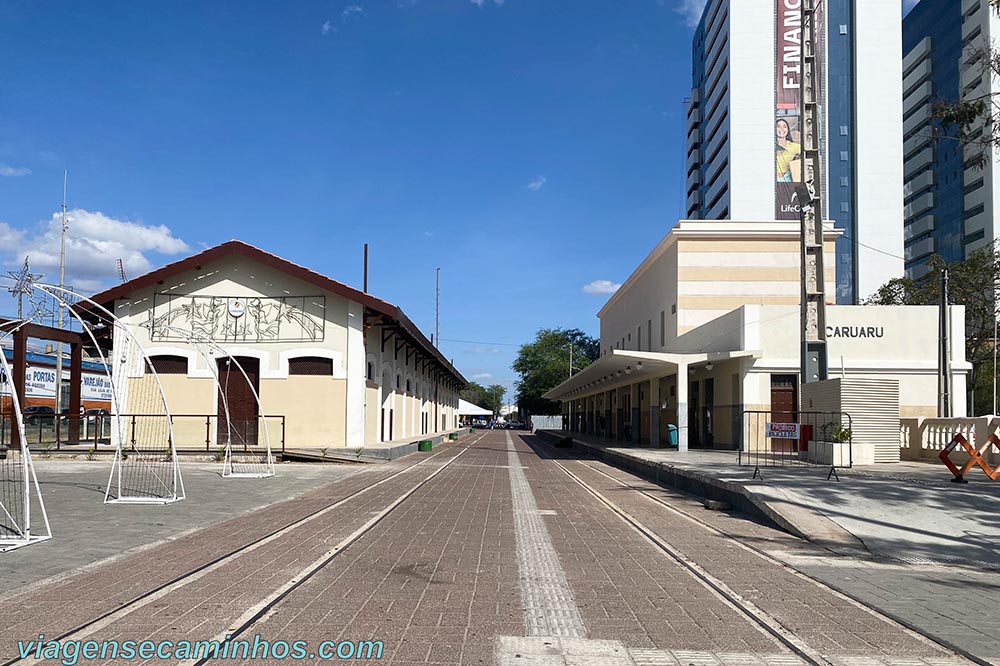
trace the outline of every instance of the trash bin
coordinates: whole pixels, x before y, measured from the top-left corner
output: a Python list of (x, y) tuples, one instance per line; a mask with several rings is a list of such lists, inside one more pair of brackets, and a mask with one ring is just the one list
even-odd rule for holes
[(432, 440), (423, 440), (418, 443), (418, 452), (427, 452), (432, 450)]
[(678, 447), (678, 438), (677, 429), (676, 425), (672, 424), (667, 424), (668, 434), (666, 446), (673, 447)]

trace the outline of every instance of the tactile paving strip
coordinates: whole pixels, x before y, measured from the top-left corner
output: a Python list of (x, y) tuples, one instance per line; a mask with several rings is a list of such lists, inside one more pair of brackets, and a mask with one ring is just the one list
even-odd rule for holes
[(507, 433), (508, 464), (512, 495), (518, 559), (527, 636), (585, 637), (586, 633), (582, 618), (548, 532), (538, 510), (534, 496), (518, 457), (509, 433)]

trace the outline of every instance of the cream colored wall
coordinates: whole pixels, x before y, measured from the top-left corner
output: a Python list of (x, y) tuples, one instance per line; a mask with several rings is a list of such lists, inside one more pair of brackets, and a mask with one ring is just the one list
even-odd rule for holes
[[(261, 402), (269, 408), (267, 414), (283, 414), (285, 418), (285, 446), (289, 448), (304, 447), (343, 447), (346, 443), (346, 381), (321, 376), (295, 375), (285, 380), (277, 379), (264, 379), (260, 381)], [(272, 448), (278, 448), (280, 440), (280, 433), (270, 433)], [(268, 428), (272, 428), (273, 422), (269, 421)]]
[(379, 433), (379, 417), (380, 409), (378, 387), (374, 382), (370, 382), (366, 387), (365, 392), (365, 434), (364, 441), (367, 443), (378, 441)]
[[(622, 348), (622, 337), (626, 339), (624, 349), (637, 350), (637, 327), (641, 326), (645, 339), (649, 320), (653, 323), (653, 345), (642, 340), (642, 350), (670, 351), (676, 337), (746, 304), (798, 305), (800, 297), (800, 247), (798, 223), (731, 222), (727, 221), (705, 222), (680, 221), (646, 258), (600, 312), (602, 355), (610, 348)], [(830, 232), (824, 250), (826, 288), (832, 300), (835, 294), (835, 233)], [(665, 346), (659, 346), (659, 319), (663, 310), (666, 325)], [(670, 312), (675, 305), (676, 315)]]
[[(739, 240), (707, 239), (681, 239), (677, 241), (679, 260), (677, 280), (679, 320), (678, 335), (683, 334), (745, 304), (799, 305), (801, 289), (800, 268), (800, 244), (798, 238), (790, 236), (783, 239), (747, 237)], [(835, 294), (835, 242), (831, 240), (825, 243), (824, 261), (826, 288), (832, 300)]]
[[(637, 350), (637, 327), (642, 327), (642, 350), (663, 351), (675, 339), (676, 315), (672, 313), (672, 308), (676, 303), (676, 279), (677, 263), (676, 246), (671, 246), (663, 249), (645, 270), (641, 279), (636, 281), (627, 288), (601, 317), (601, 355), (606, 354), (609, 348)], [(666, 346), (660, 346), (660, 312), (664, 312)], [(652, 341), (647, 340), (647, 323), (652, 320)], [(623, 348), (622, 343), (623, 337), (627, 340)]]
[(173, 347), (188, 350), (196, 355), (192, 374), (209, 373), (207, 364), (193, 346), (180, 339), (151, 341), (149, 331), (141, 326), (151, 314), (155, 317), (168, 311), (167, 296), (153, 294), (160, 292), (175, 294), (172, 306), (177, 307), (183, 302), (182, 295), (249, 298), (259, 296), (273, 297), (325, 295), (326, 312), (322, 340), (302, 342), (219, 342), (222, 346), (235, 355), (247, 349), (265, 353), (261, 363), (261, 377), (287, 376), (287, 367), (282, 368), (281, 352), (295, 352), (304, 348), (324, 349), (339, 355), (334, 364), (334, 375), (343, 377), (346, 369), (344, 362), (347, 334), (347, 300), (330, 292), (323, 293), (319, 288), (239, 255), (231, 255), (203, 265), (201, 270), (191, 270), (178, 275), (165, 284), (133, 292), (129, 301), (119, 301), (117, 314), (127, 319), (131, 331), (145, 348)]
[[(171, 413), (176, 415), (173, 420), (174, 439), (178, 448), (201, 448), (205, 446), (206, 435), (205, 418), (190, 418), (179, 416), (184, 414), (199, 415), (217, 415), (217, 399), (213, 379), (190, 379), (185, 375), (159, 375), (159, 379), (165, 393)], [(210, 421), (209, 438), (209, 446), (214, 450), (216, 441), (215, 437), (216, 419), (212, 417)], [(143, 384), (152, 381), (152, 376), (132, 380)], [(130, 399), (138, 392), (130, 390)]]

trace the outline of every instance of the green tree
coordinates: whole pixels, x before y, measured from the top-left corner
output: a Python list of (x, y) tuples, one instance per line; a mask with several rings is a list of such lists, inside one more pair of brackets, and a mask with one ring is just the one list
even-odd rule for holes
[(487, 389), (483, 386), (476, 382), (470, 382), (467, 388), (462, 390), (459, 395), (461, 399), (480, 407), (487, 408), (485, 403), (486, 399)]
[(484, 401), (481, 406), (492, 411), (494, 417), (499, 416), (503, 408), (503, 398), (506, 393), (506, 389), (501, 384), (494, 384), (485, 389)]
[(1000, 286), (1000, 247), (995, 243), (971, 253), (967, 259), (947, 265), (937, 254), (928, 261), (930, 271), (920, 279), (896, 278), (883, 285), (864, 303), (876, 305), (936, 305), (940, 303), (941, 273), (946, 265), (949, 270), (949, 300), (951, 304), (965, 306), (966, 357), (973, 367), (967, 388), (969, 395), (967, 399), (973, 414), (992, 413), (993, 353), (994, 320), (998, 314), (996, 294)]
[[(1000, 125), (997, 121), (1000, 105), (997, 100), (998, 93), (990, 92), (982, 95), (960, 99), (941, 99), (934, 103), (932, 114), (932, 129), (935, 139), (957, 140), (964, 148), (973, 148), (966, 159), (975, 163), (981, 168), (986, 165), (1000, 146)], [(962, 55), (963, 69), (967, 64), (977, 67), (987, 82), (1000, 77), (1000, 51), (991, 44), (968, 48)], [(989, 0), (989, 6), (1000, 14), (1000, 0)]]
[[(517, 399), (519, 407), (534, 415), (561, 414), (560, 402), (543, 399), (542, 395), (594, 361), (599, 357), (600, 341), (577, 329), (539, 329), (534, 341), (521, 346), (512, 367), (519, 376), (517, 383)], [(570, 364), (571, 348), (572, 352), (572, 370)]]

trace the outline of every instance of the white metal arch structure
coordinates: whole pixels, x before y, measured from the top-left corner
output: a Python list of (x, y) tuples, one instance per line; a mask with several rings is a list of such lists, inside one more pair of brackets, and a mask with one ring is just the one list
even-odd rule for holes
[[(94, 344), (106, 368), (111, 368), (88, 324), (69, 305), (62, 296), (70, 295), (93, 306), (101, 320), (121, 336), (124, 348), (115, 350), (120, 366), (115, 365), (125, 382), (116, 382), (111, 371), (108, 376), (112, 389), (112, 442), (115, 447), (115, 455), (104, 499), (105, 503), (166, 504), (185, 499), (185, 493), (173, 435), (172, 421), (162, 384), (145, 351), (124, 322), (97, 302), (69, 290), (48, 284), (35, 284), (38, 288), (50, 294), (78, 320)], [(146, 381), (140, 370), (140, 363), (144, 364), (153, 381)]]
[[(213, 377), (215, 390), (225, 415), (225, 452), (223, 472), (223, 478), (262, 478), (275, 476), (274, 459), (271, 448), (267, 423), (258, 393), (244, 368), (233, 355), (213, 340), (175, 327), (167, 326), (163, 329), (182, 335), (188, 342), (193, 344), (208, 366)], [(264, 442), (263, 447), (247, 441), (238, 430), (234, 433), (226, 388), (220, 381), (217, 363), (219, 359), (225, 359), (228, 366), (235, 365), (253, 396), (257, 406), (257, 413), (263, 426)], [(228, 383), (231, 372), (226, 372), (226, 382)], [(223, 424), (219, 422), (217, 427), (222, 428)]]
[[(11, 390), (12, 419), (16, 419), (19, 450), (13, 451), (5, 439), (0, 441), (0, 553), (53, 538), (51, 530), (28, 444), (24, 437), (24, 425), (22, 408), (16, 390)], [(12, 383), (13, 374), (5, 355), (0, 351), (0, 364), (5, 377)], [(7, 323), (16, 325), (13, 329), (0, 331), (0, 340), (9, 336), (18, 328), (29, 322), (25, 319)], [(35, 529), (32, 520), (38, 516), (42, 517), (40, 529)]]

